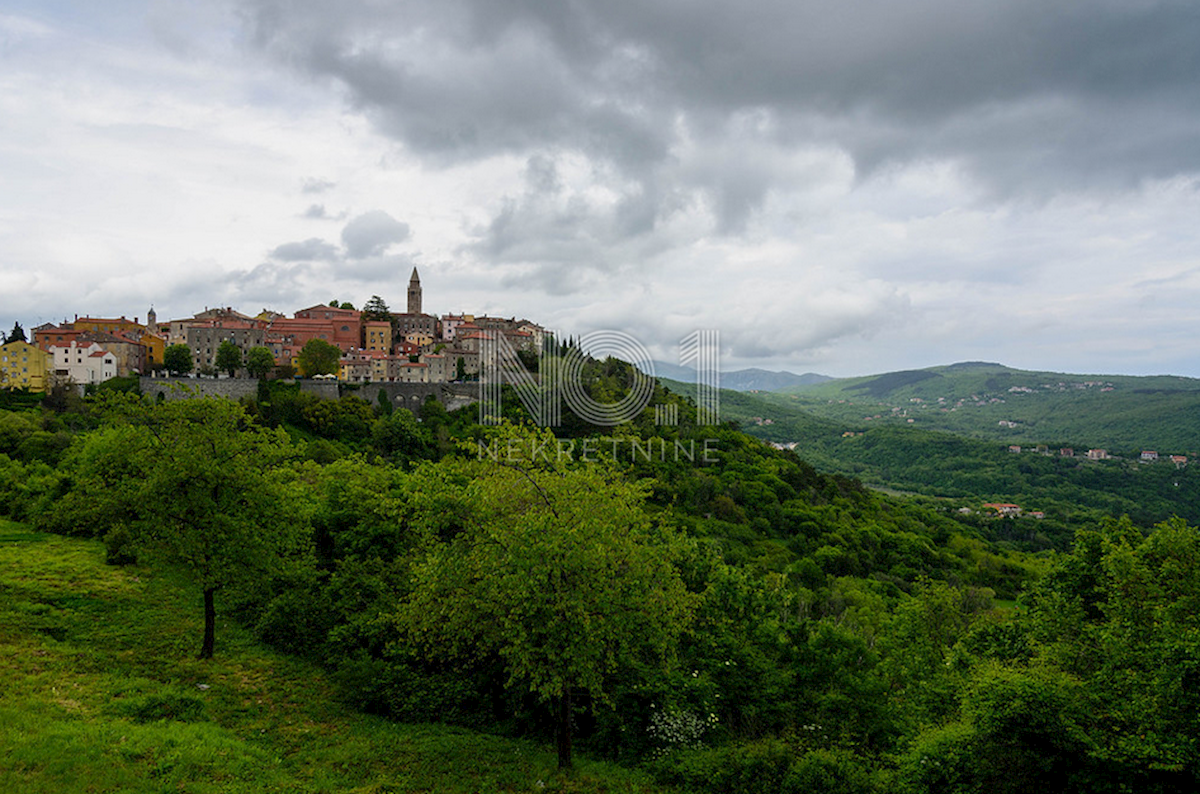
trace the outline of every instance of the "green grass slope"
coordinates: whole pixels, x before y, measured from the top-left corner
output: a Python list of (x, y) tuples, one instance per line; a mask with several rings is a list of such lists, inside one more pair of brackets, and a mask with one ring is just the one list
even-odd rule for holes
[(438, 725), (402, 725), (357, 713), (339, 703), (323, 673), (307, 663), (265, 650), (236, 625), (223, 620), (218, 628), (217, 658), (204, 663), (194, 658), (200, 630), (200, 595), (169, 576), (145, 569), (106, 567), (102, 544), (28, 532), (23, 526), (0, 520), (0, 790), (8, 794), (95, 792), (495, 792), (514, 791), (635, 792), (662, 791), (638, 772), (580, 758), (573, 777), (559, 777), (551, 748)]

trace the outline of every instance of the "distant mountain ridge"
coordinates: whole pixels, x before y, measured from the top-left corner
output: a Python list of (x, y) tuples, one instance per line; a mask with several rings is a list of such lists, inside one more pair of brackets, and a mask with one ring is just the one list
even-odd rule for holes
[[(736, 391), (776, 391), (823, 383), (833, 379), (828, 376), (810, 372), (799, 375), (788, 371), (771, 371), (755, 368), (720, 372), (720, 387)], [(683, 382), (694, 382), (696, 375), (696, 369), (654, 360), (655, 376)]]
[(817, 384), (790, 387), (771, 398), (859, 430), (883, 424), (902, 424), (1017, 444), (1114, 447), (1131, 452), (1148, 449), (1193, 454), (1200, 450), (1200, 379), (1175, 376), (1094, 375), (1020, 370), (991, 362), (961, 362), (955, 364), (850, 378), (831, 379)]

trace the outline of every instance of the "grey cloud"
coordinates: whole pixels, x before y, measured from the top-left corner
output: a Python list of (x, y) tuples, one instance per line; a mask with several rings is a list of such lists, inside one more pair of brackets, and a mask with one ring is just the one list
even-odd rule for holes
[(696, 330), (717, 330), (722, 356), (744, 362), (765, 359), (791, 361), (811, 358), (828, 349), (856, 340), (868, 339), (910, 323), (915, 315), (908, 295), (877, 284), (869, 284), (853, 294), (802, 295), (785, 289), (753, 313), (740, 310), (735, 300), (725, 300), (727, 295), (716, 296), (711, 300), (671, 304), (674, 310), (665, 312), (661, 294), (626, 290), (617, 303), (596, 303), (567, 315), (549, 318), (570, 334), (605, 329), (617, 329), (634, 337), (655, 356), (670, 361), (676, 360), (681, 342)]
[(407, 283), (414, 266), (421, 265), (409, 254), (376, 256), (346, 261), (338, 269), (337, 274), (339, 278), (361, 283), (386, 284), (394, 285), (393, 294), (402, 294), (402, 290), (407, 287)]
[(281, 244), (271, 251), (270, 256), (273, 259), (286, 262), (315, 261), (332, 261), (338, 258), (339, 253), (337, 247), (321, 239), (311, 238), (301, 242), (292, 242)]
[(463, 249), (479, 258), (502, 266), (501, 286), (538, 289), (552, 295), (574, 294), (593, 289), (599, 282), (622, 273), (627, 275), (635, 263), (645, 269), (653, 256), (671, 246), (670, 235), (658, 229), (665, 205), (647, 183), (621, 193), (616, 201), (602, 202), (565, 187), (553, 159), (538, 154), (527, 161), (524, 192), (506, 198), (501, 209), (485, 227), (474, 230), (475, 241)]
[(355, 259), (359, 259), (383, 253), (390, 245), (405, 241), (410, 235), (409, 225), (395, 219), (382, 210), (375, 210), (358, 216), (347, 223), (342, 232), (342, 241), (348, 257)]
[(233, 271), (230, 275), (230, 281), (238, 290), (260, 292), (264, 291), (279, 290), (283, 295), (294, 292), (296, 284), (306, 279), (314, 270), (310, 263), (293, 263), (281, 264), (264, 262), (249, 270)]
[(251, 268), (226, 271), (215, 261), (191, 262), (194, 267), (186, 278), (173, 282), (170, 289), (156, 293), (153, 302), (161, 317), (188, 316), (206, 306), (230, 306), (254, 313), (248, 308), (254, 306), (298, 306), (311, 297), (315, 287), (324, 287), (320, 295), (328, 288), (329, 278), (323, 271), (324, 267), (308, 262), (263, 262)]
[(334, 214), (329, 212), (324, 204), (312, 204), (299, 216), (307, 219), (318, 220), (341, 221), (347, 217), (347, 212), (343, 210)]
[[(573, 149), (619, 164), (631, 174), (671, 159), (681, 118), (697, 129), (754, 108), (775, 118), (781, 144), (814, 141), (850, 150), (864, 172), (882, 163), (928, 156), (962, 158), (1002, 185), (1012, 168), (1045, 183), (1106, 178), (1125, 181), (1200, 168), (1200, 150), (1192, 144), (1200, 115), (1200, 7), (1184, 0), (1077, 2), (952, 0), (825, 2), (692, 0), (581, 0), (571, 4), (483, 0), (337, 5), (248, 0), (249, 17), (258, 44), (310, 73), (334, 77), (344, 83), (352, 101), (389, 133), (430, 157), (451, 161), (548, 147)], [(1057, 100), (1059, 110), (1041, 118), (1021, 119), (1021, 109)], [(1010, 119), (998, 132), (973, 121), (990, 117)], [(760, 186), (750, 185), (746, 194), (730, 199), (752, 207)], [(998, 156), (991, 154), (1001, 133), (1005, 144)], [(728, 192), (719, 179), (711, 189)]]
[(310, 177), (303, 180), (301, 192), (307, 194), (318, 194), (326, 192), (336, 186), (336, 183), (323, 179)]

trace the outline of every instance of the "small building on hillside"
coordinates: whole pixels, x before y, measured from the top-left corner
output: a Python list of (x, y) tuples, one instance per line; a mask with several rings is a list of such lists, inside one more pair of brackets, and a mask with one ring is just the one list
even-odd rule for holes
[(1020, 516), (1022, 511), (1018, 505), (1011, 503), (986, 503), (981, 506), (987, 510), (995, 511), (996, 514), (1003, 517), (1013, 517)]

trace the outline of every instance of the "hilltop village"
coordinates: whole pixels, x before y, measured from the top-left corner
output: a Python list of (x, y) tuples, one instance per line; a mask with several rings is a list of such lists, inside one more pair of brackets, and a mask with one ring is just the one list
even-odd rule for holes
[(42, 392), (56, 384), (69, 383), (81, 387), (118, 377), (165, 372), (212, 377), (235, 375), (332, 377), (347, 383), (440, 383), (473, 379), (480, 371), (480, 347), (486, 339), (502, 337), (513, 350), (541, 351), (545, 331), (540, 325), (524, 319), (455, 314), (425, 314), (418, 270), (414, 268), (408, 285), (406, 312), (391, 312), (382, 298), (374, 296), (360, 309), (335, 301), (298, 310), (291, 317), (266, 309), (252, 317), (228, 307), (206, 309), (189, 318), (160, 321), (152, 308), (143, 324), (139, 319), (80, 317), (57, 324), (49, 323), (33, 328), (28, 337), (18, 323), (0, 349), (0, 387)]

